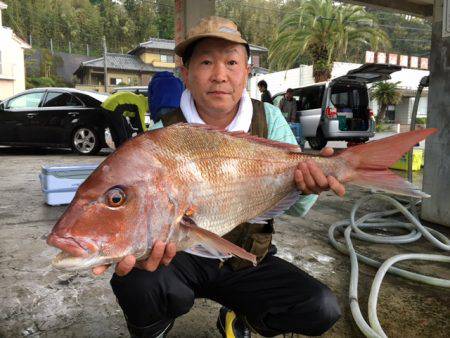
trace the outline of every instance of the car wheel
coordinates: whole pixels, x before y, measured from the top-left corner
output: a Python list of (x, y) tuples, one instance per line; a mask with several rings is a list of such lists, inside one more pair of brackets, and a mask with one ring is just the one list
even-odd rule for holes
[(320, 150), (326, 146), (327, 142), (327, 141), (325, 138), (321, 129), (320, 128), (317, 132), (316, 137), (309, 138), (307, 139), (309, 143), (311, 148), (315, 150)]
[(74, 151), (82, 155), (90, 155), (95, 154), (99, 152), (101, 148), (101, 141), (95, 129), (91, 127), (79, 127), (75, 129), (72, 135), (72, 147)]

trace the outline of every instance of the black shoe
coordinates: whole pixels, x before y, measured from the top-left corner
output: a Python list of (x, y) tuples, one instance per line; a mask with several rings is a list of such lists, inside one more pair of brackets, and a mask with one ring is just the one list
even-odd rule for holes
[(216, 325), (221, 334), (223, 338), (251, 338), (251, 333), (250, 328), (246, 325), (244, 321), (241, 317), (237, 316), (235, 312), (225, 307), (221, 307), (217, 321)]
[(175, 320), (171, 320), (166, 322), (158, 322), (148, 326), (144, 327), (138, 327), (134, 325), (127, 321), (127, 325), (131, 338), (165, 338), (170, 330), (172, 329)]

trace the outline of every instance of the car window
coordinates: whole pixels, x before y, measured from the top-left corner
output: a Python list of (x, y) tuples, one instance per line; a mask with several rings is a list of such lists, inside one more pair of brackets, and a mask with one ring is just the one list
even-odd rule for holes
[(306, 87), (301, 89), (299, 94), (298, 105), (299, 109), (302, 110), (317, 109), (322, 107), (322, 102), (325, 86), (312, 86), (310, 87)]
[(77, 107), (82, 106), (82, 103), (76, 98), (72, 95), (68, 93), (62, 92), (48, 92), (45, 102), (43, 106), (46, 107)]
[(8, 102), (7, 108), (12, 109), (34, 108), (35, 108), (39, 107), (39, 103), (40, 103), (44, 94), (44, 92), (34, 92), (32, 93), (28, 93), (12, 99)]
[(363, 87), (359, 88), (343, 87), (332, 88), (331, 98), (331, 102), (337, 109), (350, 108), (357, 108), (363, 106), (367, 106), (368, 103), (367, 92)]

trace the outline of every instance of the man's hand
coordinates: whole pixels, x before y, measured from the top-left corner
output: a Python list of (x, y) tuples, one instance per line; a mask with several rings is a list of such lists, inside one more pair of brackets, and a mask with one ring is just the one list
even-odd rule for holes
[[(145, 261), (141, 261), (137, 262), (135, 257), (133, 255), (129, 255), (125, 257), (119, 262), (117, 264), (115, 269), (115, 273), (120, 276), (123, 276), (129, 273), (135, 266), (141, 269), (153, 272), (162, 264), (167, 266), (172, 260), (176, 253), (176, 246), (174, 243), (170, 243), (166, 244), (159, 240), (155, 242), (155, 243), (149, 257)], [(102, 266), (93, 267), (92, 271), (94, 275), (100, 275), (108, 269), (109, 265), (102, 265)]]
[[(337, 179), (332, 176), (325, 176), (322, 170), (311, 160), (299, 164), (295, 172), (294, 176), (297, 187), (303, 194), (319, 194), (324, 191), (332, 189), (337, 195), (342, 197), (345, 193), (345, 188)], [(326, 147), (321, 151), (321, 155), (327, 157), (332, 156), (334, 152), (332, 148)]]

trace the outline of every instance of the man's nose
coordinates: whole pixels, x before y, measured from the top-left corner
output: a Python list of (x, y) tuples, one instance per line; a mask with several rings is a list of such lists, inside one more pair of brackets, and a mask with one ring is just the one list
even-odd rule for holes
[(227, 69), (225, 65), (221, 63), (216, 63), (214, 66), (212, 74), (212, 81), (215, 82), (225, 82), (227, 78)]

